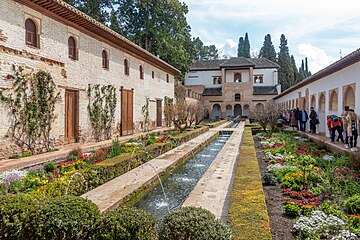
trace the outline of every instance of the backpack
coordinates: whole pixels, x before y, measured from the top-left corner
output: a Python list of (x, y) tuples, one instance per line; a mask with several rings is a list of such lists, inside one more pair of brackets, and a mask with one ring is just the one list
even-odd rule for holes
[(338, 116), (334, 115), (331, 115), (330, 118), (331, 118), (333, 122), (338, 122), (339, 120)]

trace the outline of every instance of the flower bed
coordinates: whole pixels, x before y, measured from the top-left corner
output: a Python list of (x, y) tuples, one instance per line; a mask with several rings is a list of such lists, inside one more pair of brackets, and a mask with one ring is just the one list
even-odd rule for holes
[(209, 128), (204, 127), (198, 129), (182, 133), (171, 131), (167, 131), (159, 133), (152, 133), (121, 143), (115, 138), (111, 147), (99, 149), (89, 153), (81, 153), (81, 151), (75, 151), (70, 155), (66, 161), (57, 164), (53, 163), (49, 163), (32, 167), (25, 170), (16, 170), (5, 172), (0, 175), (0, 192), (3, 194), (8, 194), (24, 192), (36, 196), (60, 196), (66, 194), (80, 195), (130, 170), (155, 157), (197, 136), (207, 131)]
[(359, 173), (349, 167), (349, 155), (334, 154), (323, 149), (319, 149), (313, 142), (301, 137), (296, 133), (282, 133), (274, 134), (272, 138), (268, 138), (265, 133), (258, 133), (256, 136), (262, 146), (265, 160), (268, 164), (267, 171), (269, 172), (263, 176), (264, 184), (271, 185), (277, 185), (282, 188), (284, 210), (285, 214), (296, 219), (293, 231), (297, 236), (298, 239), (357, 239), (360, 235), (360, 200), (360, 184)]

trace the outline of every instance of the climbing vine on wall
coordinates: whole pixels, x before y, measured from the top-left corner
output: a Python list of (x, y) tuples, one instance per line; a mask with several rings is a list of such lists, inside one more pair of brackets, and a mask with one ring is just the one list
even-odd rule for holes
[(32, 72), (27, 74), (24, 72), (24, 68), (13, 65), (13, 73), (10, 77), (12, 80), (12, 88), (9, 90), (0, 90), (0, 100), (6, 107), (9, 111), (10, 119), (10, 136), (16, 144), (24, 150), (30, 151), (33, 154), (37, 152), (48, 151), (51, 149), (51, 143), (50, 134), (54, 120), (56, 119), (55, 108), (55, 103), (60, 93), (56, 91), (56, 87), (50, 73), (40, 70), (35, 73)]
[(141, 111), (144, 119), (143, 126), (143, 131), (145, 132), (149, 131), (149, 98), (146, 98), (146, 102), (144, 106), (143, 104)]
[(116, 94), (116, 88), (112, 85), (108, 85), (100, 86), (99, 84), (93, 85), (89, 84), (87, 92), (89, 101), (88, 105), (88, 109), (92, 130), (93, 135), (96, 141), (100, 141), (110, 139), (112, 136), (112, 127), (115, 120), (115, 113), (117, 101)]

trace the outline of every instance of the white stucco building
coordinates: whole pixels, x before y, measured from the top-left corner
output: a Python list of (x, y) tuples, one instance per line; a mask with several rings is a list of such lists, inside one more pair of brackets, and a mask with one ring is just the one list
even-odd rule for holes
[(305, 109), (308, 113), (310, 111), (310, 107), (314, 107), (316, 112), (318, 113), (320, 123), (318, 127), (319, 132), (328, 136), (328, 133), (326, 123), (326, 116), (328, 115), (335, 114), (340, 116), (345, 106), (349, 106), (350, 108), (354, 109), (357, 114), (360, 114), (360, 48), (348, 55), (288, 89), (274, 98), (275, 102), (279, 104), (285, 109), (293, 109), (297, 107)]

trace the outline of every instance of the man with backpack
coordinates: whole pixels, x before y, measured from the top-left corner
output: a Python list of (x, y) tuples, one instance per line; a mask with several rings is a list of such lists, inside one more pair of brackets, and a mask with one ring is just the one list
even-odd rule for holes
[(335, 137), (335, 133), (337, 130), (340, 139), (343, 144), (344, 142), (341, 130), (341, 120), (338, 116), (334, 115), (330, 115), (327, 122), (328, 127), (331, 132), (331, 142), (334, 143)]

